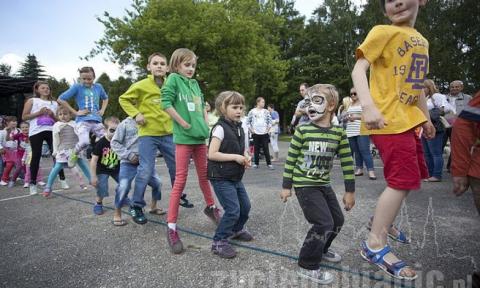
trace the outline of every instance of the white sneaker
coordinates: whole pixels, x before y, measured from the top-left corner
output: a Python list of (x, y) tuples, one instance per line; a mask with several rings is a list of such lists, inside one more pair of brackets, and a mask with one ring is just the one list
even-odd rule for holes
[(30, 193), (30, 195), (34, 195), (38, 194), (36, 185), (31, 184), (29, 187), (30, 191), (29, 195)]
[(333, 282), (334, 278), (333, 274), (327, 271), (322, 270), (322, 268), (321, 268), (317, 270), (309, 270), (301, 268), (298, 272), (299, 276), (305, 278), (322, 285), (327, 285)]
[(1, 182), (0, 180), (0, 185), (3, 186), (7, 186), (8, 184), (8, 183), (2, 180)]
[(47, 184), (45, 182), (41, 181), (40, 181), (36, 183), (40, 186), (44, 186)]
[(330, 249), (327, 252), (322, 255), (322, 260), (328, 261), (333, 263), (337, 263), (342, 261), (342, 257), (337, 253)]
[(67, 180), (60, 180), (61, 188), (65, 190), (70, 189), (70, 187), (66, 181)]
[(25, 183), (23, 186), (23, 188), (29, 188), (29, 183)]

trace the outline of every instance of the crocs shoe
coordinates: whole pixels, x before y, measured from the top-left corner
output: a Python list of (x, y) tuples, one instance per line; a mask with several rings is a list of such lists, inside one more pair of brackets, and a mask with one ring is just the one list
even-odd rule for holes
[(96, 203), (93, 208), (93, 210), (94, 214), (99, 215), (105, 214), (104, 213), (103, 204)]

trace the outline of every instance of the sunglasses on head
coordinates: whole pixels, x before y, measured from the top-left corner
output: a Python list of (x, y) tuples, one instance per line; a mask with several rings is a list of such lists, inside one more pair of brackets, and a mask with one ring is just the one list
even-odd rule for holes
[(109, 128), (108, 131), (111, 133), (113, 133), (117, 130), (113, 128)]

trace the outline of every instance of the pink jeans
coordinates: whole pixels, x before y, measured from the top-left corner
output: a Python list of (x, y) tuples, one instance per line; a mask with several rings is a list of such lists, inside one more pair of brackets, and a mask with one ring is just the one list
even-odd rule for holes
[[(26, 166), (25, 167), (25, 174), (24, 183), (29, 183), (30, 185), (31, 176), (30, 169), (30, 165)], [(41, 181), (42, 181), (43, 176), (41, 170), (42, 169), (39, 169), (37, 175), (37, 180), (36, 178), (37, 183)]]
[(207, 176), (207, 146), (204, 144), (188, 145), (180, 144), (176, 144), (175, 152), (176, 168), (176, 173), (174, 185), (170, 197), (167, 221), (169, 223), (176, 223), (178, 214), (180, 198), (185, 187), (188, 174), (188, 167), (191, 156), (194, 161), (200, 187), (202, 191), (205, 201), (208, 206), (214, 205), (215, 203)]

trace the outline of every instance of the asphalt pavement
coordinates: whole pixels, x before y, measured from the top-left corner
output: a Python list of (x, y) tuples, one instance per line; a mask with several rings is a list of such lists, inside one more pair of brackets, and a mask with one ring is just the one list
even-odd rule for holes
[[(197, 180), (194, 165), (190, 165), (190, 171), (186, 188), (189, 198), (196, 206), (191, 209), (181, 208), (178, 223), (186, 251), (180, 255), (170, 253), (166, 239), (165, 216), (146, 214), (150, 221), (145, 225), (136, 225), (126, 213), (127, 226), (118, 227), (112, 226), (113, 210), (107, 209), (105, 215), (95, 216), (92, 211), (95, 194), (95, 189), (81, 190), (67, 170), (67, 175), (71, 188), (63, 191), (57, 183), (55, 193), (49, 200), (39, 195), (28, 197), (28, 190), (19, 185), (13, 188), (0, 187), (0, 287), (318, 287), (311, 282), (297, 275), (296, 257), (309, 227), (294, 196), (285, 204), (279, 200), (284, 161), (288, 143), (280, 142), (281, 161), (274, 163), (276, 170), (269, 170), (263, 160), (258, 169), (248, 169), (243, 181), (250, 196), (252, 207), (247, 227), (255, 238), (252, 242), (239, 244), (237, 257), (228, 261), (211, 254), (210, 247), (215, 226), (203, 213), (204, 201)], [(400, 258), (416, 268), (420, 277), (414, 282), (393, 281), (360, 257), (360, 242), (367, 237), (366, 223), (373, 212), (378, 197), (385, 187), (381, 162), (377, 157), (375, 164), (378, 179), (373, 181), (364, 176), (356, 178), (356, 206), (349, 212), (345, 212), (345, 225), (331, 247), (344, 257), (340, 264), (324, 263), (324, 267), (335, 274), (336, 280), (326, 287), (469, 287), (472, 272), (480, 270), (480, 221), (470, 191), (462, 197), (455, 197), (451, 192), (451, 176), (445, 172), (443, 183), (422, 183), (422, 190), (411, 192), (396, 222), (413, 240), (409, 245), (388, 241)], [(158, 158), (157, 169), (163, 181), (162, 198), (159, 206), (166, 210), (171, 189), (166, 167), (162, 158)], [(343, 180), (339, 163), (337, 160), (332, 173), (333, 185), (340, 203), (344, 192)], [(103, 203), (108, 207), (113, 207), (114, 182), (110, 182), (110, 195)], [(46, 176), (51, 166), (50, 159), (42, 159), (42, 170)], [(149, 188), (145, 194), (148, 203), (151, 196)]]

